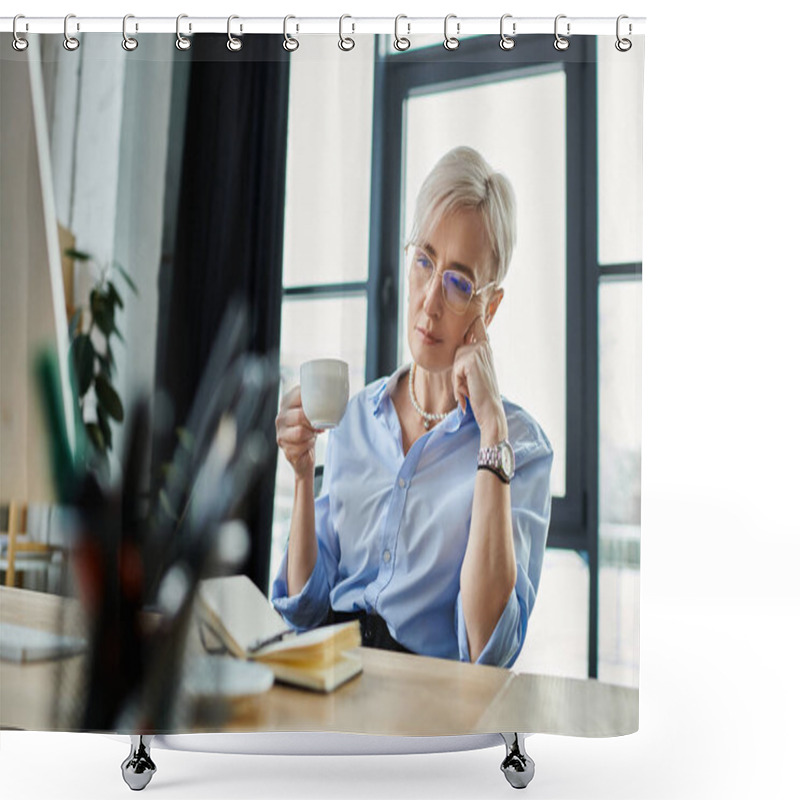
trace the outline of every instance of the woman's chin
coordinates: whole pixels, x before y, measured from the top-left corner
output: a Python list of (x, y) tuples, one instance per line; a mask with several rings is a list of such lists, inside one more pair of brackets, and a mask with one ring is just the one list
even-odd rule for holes
[(452, 368), (453, 362), (453, 358), (448, 358), (448, 354), (437, 348), (430, 346), (419, 346), (417, 347), (411, 347), (412, 358), (417, 367), (423, 369), (428, 372), (441, 372), (446, 371)]

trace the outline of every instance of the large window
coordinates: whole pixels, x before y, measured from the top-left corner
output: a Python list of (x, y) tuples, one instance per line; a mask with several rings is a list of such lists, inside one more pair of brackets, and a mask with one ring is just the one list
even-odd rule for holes
[(641, 411), (642, 207), (642, 109), (644, 41), (639, 40), (629, 53), (619, 53), (612, 47), (599, 49), (597, 76), (598, 96), (598, 219), (599, 477), (598, 539), (599, 543), (599, 630), (600, 678), (611, 682), (631, 684), (638, 680), (639, 623), (639, 562), (641, 487)]
[[(299, 383), (299, 367), (305, 360), (323, 357), (344, 358), (350, 365), (351, 394), (365, 385), (369, 222), (373, 96), (373, 49), (369, 38), (345, 58), (329, 58), (330, 37), (309, 37), (291, 58), (281, 334), (281, 371), (282, 391)], [(287, 543), (292, 508), (294, 479), (292, 469), (282, 456), (278, 460), (270, 564), (270, 585)], [(328, 434), (318, 437), (315, 462), (323, 464)]]
[[(518, 241), (504, 286), (505, 296), (490, 333), (499, 383), (506, 397), (524, 407), (541, 423), (555, 449), (551, 488), (554, 495), (563, 498), (566, 492), (566, 257), (564, 245), (566, 234), (565, 202), (566, 198), (566, 77), (559, 64), (533, 68), (507, 77), (446, 86), (421, 87), (405, 101), (403, 154), (404, 182), (401, 229), (405, 241), (410, 233), (414, 202), (424, 178), (441, 155), (456, 145), (474, 146), (494, 168), (506, 174), (512, 180), (518, 205)], [(407, 341), (405, 306), (406, 283), (401, 279), (398, 321), (400, 362), (411, 359)]]
[(519, 249), (514, 255), (506, 286), (506, 296), (492, 328), (492, 339), (504, 392), (531, 411), (544, 426), (557, 452), (553, 475), (554, 500), (549, 545), (595, 553), (597, 452), (596, 259), (591, 256), (596, 247), (596, 97), (594, 39), (577, 37), (566, 52), (555, 53), (550, 37), (520, 37), (513, 51), (501, 52), (493, 36), (462, 40), (457, 60), (438, 44), (381, 59), (377, 65), (373, 143), (373, 196), (378, 192), (382, 201), (372, 219), (371, 268), (380, 291), (369, 309), (372, 329), (378, 332), (377, 345), (368, 350), (367, 368), (380, 375), (393, 369), (404, 352), (404, 290), (399, 257), (407, 234), (412, 201), (425, 174), (448, 148), (460, 143), (478, 147), (494, 167), (508, 173), (519, 199)]

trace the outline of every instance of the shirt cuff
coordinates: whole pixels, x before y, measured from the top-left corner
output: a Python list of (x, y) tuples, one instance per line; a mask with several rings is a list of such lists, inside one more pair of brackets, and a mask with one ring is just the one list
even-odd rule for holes
[[(475, 663), (504, 667), (511, 667), (519, 654), (525, 635), (527, 624), (527, 618), (523, 619), (516, 591), (512, 591), (505, 607), (489, 639)], [(457, 630), (460, 661), (470, 662), (469, 646), (462, 604), (461, 593), (459, 592), (456, 603)]]
[(316, 627), (326, 621), (330, 603), (328, 586), (320, 552), (318, 554), (314, 569), (300, 592), (292, 596), (288, 596), (287, 571), (287, 555), (285, 554), (272, 588), (272, 604), (293, 628), (300, 630)]

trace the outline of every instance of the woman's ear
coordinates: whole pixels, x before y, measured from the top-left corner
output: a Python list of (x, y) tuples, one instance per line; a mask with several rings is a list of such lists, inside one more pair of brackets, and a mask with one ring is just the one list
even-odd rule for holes
[(484, 323), (487, 328), (491, 322), (504, 296), (504, 291), (502, 288), (498, 288), (494, 293), (490, 302), (488, 303), (484, 317)]

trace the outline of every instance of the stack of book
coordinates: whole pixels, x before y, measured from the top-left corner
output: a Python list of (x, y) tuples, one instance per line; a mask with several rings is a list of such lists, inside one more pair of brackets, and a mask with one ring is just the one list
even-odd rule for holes
[(204, 643), (210, 649), (209, 637), (234, 657), (261, 662), (269, 666), (278, 681), (322, 692), (330, 692), (362, 672), (361, 658), (355, 649), (361, 645), (360, 623), (356, 621), (326, 626), (297, 634), (273, 607), (267, 598), (247, 576), (240, 575), (202, 580), (197, 593), (196, 610), (202, 629)]

